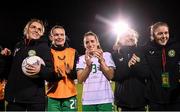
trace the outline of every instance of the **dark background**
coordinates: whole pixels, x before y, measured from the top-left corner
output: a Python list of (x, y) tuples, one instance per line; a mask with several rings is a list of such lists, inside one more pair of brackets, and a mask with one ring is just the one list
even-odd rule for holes
[(115, 35), (113, 34), (109, 25), (98, 20), (95, 16), (99, 15), (111, 21), (112, 21), (119, 16), (123, 16), (127, 18), (131, 21), (131, 25), (134, 29), (138, 31), (141, 39), (140, 39), (142, 43), (148, 39), (149, 39), (149, 26), (158, 21), (162, 21), (168, 23), (170, 27), (170, 33), (172, 37), (176, 37), (179, 41), (180, 32), (180, 18), (179, 13), (180, 7), (177, 1), (173, 0), (62, 0), (36, 1), (32, 0), (24, 1), (14, 1), (1, 1), (0, 8), (0, 44), (4, 47), (8, 47), (13, 50), (14, 44), (22, 38), (23, 34), (23, 29), (26, 24), (30, 19), (35, 18), (41, 19), (46, 22), (46, 34), (48, 34), (51, 27), (57, 24), (64, 26), (67, 35), (70, 39), (70, 45), (78, 50), (81, 55), (83, 52), (83, 37), (84, 33), (90, 30), (96, 33), (100, 38), (100, 42), (104, 50), (110, 51), (115, 40)]

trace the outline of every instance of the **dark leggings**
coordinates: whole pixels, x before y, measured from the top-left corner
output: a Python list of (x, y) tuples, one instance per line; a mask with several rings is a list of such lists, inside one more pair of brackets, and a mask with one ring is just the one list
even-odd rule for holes
[(151, 102), (149, 104), (149, 110), (152, 111), (179, 111), (180, 109), (180, 103), (179, 102), (177, 103), (164, 104), (160, 104)]
[(145, 111), (146, 110), (145, 107), (139, 107), (135, 108), (123, 107), (117, 107), (118, 109), (116, 110), (127, 111)]
[(0, 100), (0, 111), (5, 111), (5, 100)]
[(8, 102), (7, 109), (7, 111), (45, 111), (45, 104), (43, 103), (30, 103), (32, 104), (28, 103), (18, 103)]

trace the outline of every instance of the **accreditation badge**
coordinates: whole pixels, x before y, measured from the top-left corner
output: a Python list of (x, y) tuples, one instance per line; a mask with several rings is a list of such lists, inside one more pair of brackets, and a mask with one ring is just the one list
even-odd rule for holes
[(169, 88), (170, 87), (169, 74), (168, 72), (164, 72), (161, 74), (162, 82), (162, 87), (167, 88)]

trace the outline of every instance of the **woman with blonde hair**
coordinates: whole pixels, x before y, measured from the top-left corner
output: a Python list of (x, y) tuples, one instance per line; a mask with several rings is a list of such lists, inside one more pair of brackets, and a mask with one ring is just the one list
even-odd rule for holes
[(146, 102), (144, 97), (145, 93), (145, 74), (140, 71), (144, 63), (143, 58), (139, 51), (138, 46), (138, 39), (139, 37), (137, 32), (133, 29), (128, 29), (127, 31), (120, 35), (118, 35), (117, 40), (113, 47), (114, 51), (114, 53), (112, 55), (114, 61), (116, 66), (115, 75), (114, 73), (113, 81), (115, 81), (115, 105), (120, 109), (123, 111), (129, 111), (131, 110), (136, 111), (145, 110), (145, 108)]
[[(15, 49), (13, 53), (13, 59), (10, 72), (5, 89), (5, 98), (8, 103), (6, 107), (7, 111), (45, 111), (45, 80), (54, 80), (57, 78), (58, 81), (58, 77), (54, 74), (50, 52), (50, 48), (49, 48), (47, 39), (43, 36), (45, 30), (44, 26), (43, 21), (42, 21), (38, 19), (31, 19), (26, 25), (24, 29), (24, 37), (21, 41), (16, 44)], [(25, 67), (24, 72), (22, 69), (22, 64), (23, 60), (27, 59), (27, 57), (31, 57), (32, 56), (37, 56), (41, 58), (44, 62), (44, 64), (41, 64), (39, 60), (36, 64), (32, 64), (28, 63)], [(33, 74), (30, 76), (24, 73)], [(32, 75), (34, 75), (37, 77), (32, 77)]]

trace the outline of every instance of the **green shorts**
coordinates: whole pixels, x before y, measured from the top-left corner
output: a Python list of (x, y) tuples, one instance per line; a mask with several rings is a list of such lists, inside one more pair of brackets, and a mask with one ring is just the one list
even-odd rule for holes
[(103, 103), (105, 104), (101, 104), (89, 105), (83, 105), (82, 108), (83, 111), (113, 111), (114, 109), (112, 103)]
[(72, 96), (74, 97), (60, 99), (50, 98), (48, 98), (48, 111), (77, 111), (77, 100), (76, 96)]

